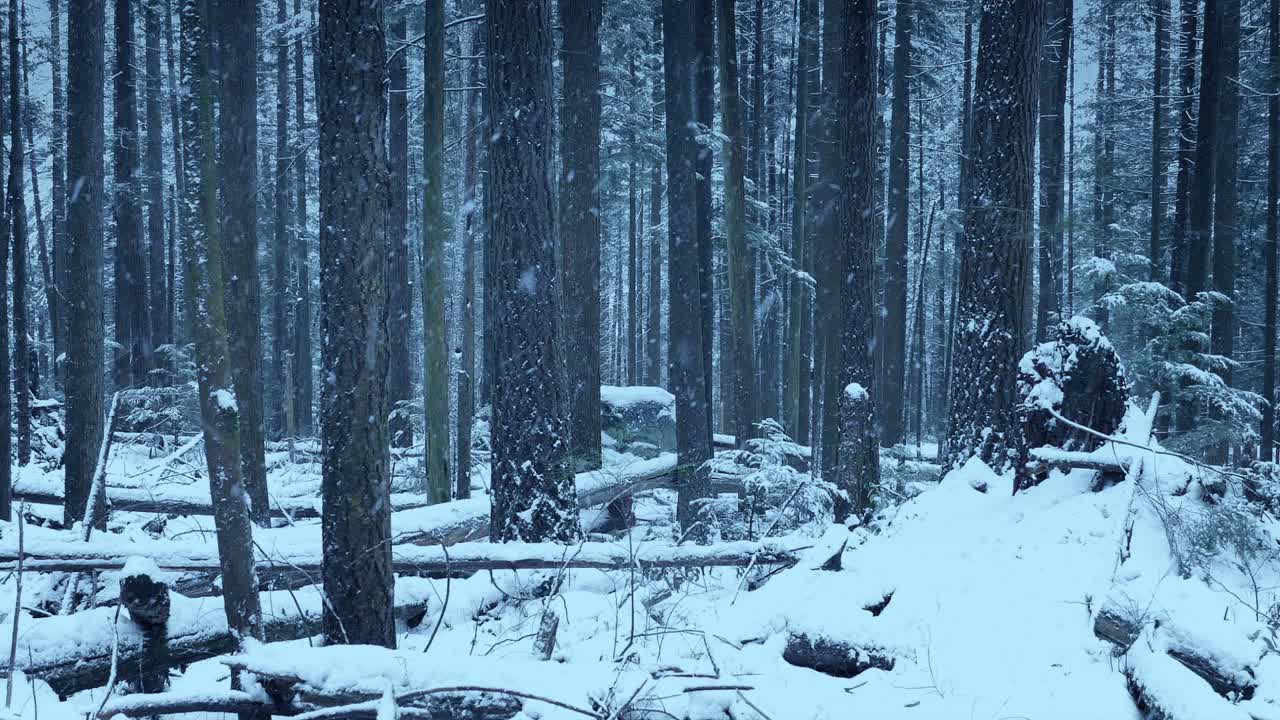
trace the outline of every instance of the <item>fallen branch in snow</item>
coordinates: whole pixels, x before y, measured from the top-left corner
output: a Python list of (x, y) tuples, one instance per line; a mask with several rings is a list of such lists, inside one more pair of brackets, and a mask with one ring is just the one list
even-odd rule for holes
[[(331, 720), (365, 720), (377, 717), (376, 702), (344, 705), (332, 708), (265, 701), (246, 692), (231, 690), (209, 693), (165, 693), (125, 696), (108, 703), (98, 714), (99, 720), (106, 720), (118, 716), (136, 718), (185, 713), (260, 713), (264, 715), (320, 717), (320, 713)], [(478, 692), (455, 692), (427, 696), (397, 709), (397, 715), (408, 720), (506, 720), (518, 714), (522, 706), (517, 698)]]
[(843, 678), (852, 678), (870, 669), (893, 670), (896, 660), (883, 648), (857, 646), (830, 638), (810, 635), (803, 633), (793, 633), (789, 636), (782, 658), (792, 665), (812, 669), (825, 674)]

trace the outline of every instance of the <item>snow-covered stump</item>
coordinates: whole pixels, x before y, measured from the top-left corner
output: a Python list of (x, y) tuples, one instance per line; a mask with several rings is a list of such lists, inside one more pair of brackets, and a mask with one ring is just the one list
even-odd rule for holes
[(666, 452), (674, 452), (676, 448), (675, 419), (675, 399), (671, 393), (660, 387), (641, 386), (623, 387), (603, 385), (601, 389), (602, 430), (624, 446), (633, 444), (646, 443)]
[(126, 668), (126, 676), (134, 679), (141, 693), (156, 693), (164, 690), (167, 683), (169, 660), (167, 629), (171, 606), (168, 586), (161, 572), (152, 561), (141, 558), (131, 558), (122, 572), (119, 581), (119, 596), (121, 605), (128, 611), (130, 618), (140, 628), (143, 638), (142, 650)]
[[(1066, 451), (1090, 452), (1102, 443), (1100, 437), (1058, 420), (1055, 413), (1074, 423), (1108, 436), (1113, 435), (1119, 428), (1126, 411), (1129, 383), (1119, 357), (1111, 344), (1091, 320), (1077, 316), (1054, 327), (1052, 339), (1027, 352), (1020, 361), (1018, 384), (1023, 456), (1017, 466), (1016, 489), (1025, 489), (1039, 483), (1048, 473), (1043, 463), (1028, 467), (1030, 449), (1055, 448)], [(1102, 481), (1123, 479), (1123, 474), (1100, 468)]]
[(835, 677), (850, 678), (872, 669), (891, 671), (895, 665), (895, 658), (882, 648), (869, 646), (861, 647), (830, 638), (802, 633), (791, 633), (788, 638), (782, 658), (789, 664), (814, 670)]

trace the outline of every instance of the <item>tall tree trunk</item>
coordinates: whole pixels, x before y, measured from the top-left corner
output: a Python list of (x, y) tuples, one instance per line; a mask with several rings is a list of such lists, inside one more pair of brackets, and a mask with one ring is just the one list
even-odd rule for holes
[(794, 272), (789, 276), (787, 333), (785, 343), (783, 395), (785, 426), (789, 435), (803, 444), (807, 444), (807, 419), (803, 415), (803, 395), (807, 388), (809, 372), (804, 333), (809, 289), (799, 273), (807, 271), (808, 210), (809, 154), (813, 96), (809, 91), (808, 79), (817, 61), (817, 9), (814, 0), (799, 0), (799, 34), (796, 60), (794, 157), (791, 176), (792, 194), (791, 254)]
[[(1275, 457), (1277, 308), (1280, 297), (1277, 272), (1280, 265), (1280, 76), (1273, 72), (1269, 79), (1268, 113), (1267, 124), (1268, 135), (1267, 158), (1267, 220), (1264, 253), (1266, 266), (1263, 347), (1263, 413), (1261, 429), (1261, 460), (1272, 463)], [(1269, 0), (1267, 21), (1269, 26), (1268, 51), (1269, 64), (1273, 68), (1280, 68), (1280, 0)]]
[[(1221, 86), (1218, 107), (1220, 115), (1218, 143), (1215, 160), (1218, 166), (1216, 171), (1213, 222), (1212, 288), (1221, 299), (1214, 305), (1211, 326), (1211, 354), (1230, 360), (1234, 359), (1236, 244), (1240, 231), (1238, 226), (1239, 120), (1241, 99), (1239, 89), (1241, 17), (1241, 0), (1222, 0), (1219, 41), (1222, 64)], [(1225, 464), (1228, 459), (1229, 442), (1223, 440), (1209, 453), (1210, 462)], [(1234, 382), (1231, 365), (1223, 365), (1216, 371), (1228, 387)]]
[[(702, 336), (703, 385), (705, 409), (703, 413), (708, 439), (713, 431), (713, 321), (716, 295), (714, 281), (712, 224), (712, 200), (711, 179), (713, 163), (713, 152), (711, 146), (702, 142), (699, 131), (691, 151), (696, 155), (696, 174), (694, 178), (694, 202), (697, 214), (696, 231), (697, 238)], [(714, 0), (690, 0), (693, 4), (693, 50), (695, 61), (693, 100), (693, 118), (700, 128), (713, 129), (715, 117), (715, 56)]]
[(962, 249), (951, 417), (944, 471), (960, 466), (974, 455), (1001, 472), (1020, 450), (1019, 430), (1016, 424), (1017, 368), (1027, 336), (1023, 309), (1033, 198), (1033, 171), (1035, 132), (1035, 103), (1044, 15), (1044, 0), (991, 0), (983, 4), (973, 110), (973, 133), (969, 167), (969, 192), (965, 202), (965, 237)]
[[(699, 69), (694, 27), (695, 3), (691, 0), (663, 0), (664, 71), (666, 80), (669, 274), (669, 303), (671, 308), (700, 308), (702, 287), (697, 207), (687, 199), (697, 195), (697, 141), (693, 127), (696, 117), (695, 100)], [(669, 364), (670, 388), (676, 399), (677, 468), (683, 483), (679, 491), (677, 516), (682, 528), (691, 529), (698, 516), (697, 502), (709, 493), (702, 465), (712, 456), (704, 360), (704, 338), (701, 314), (680, 312), (669, 317)]]
[(320, 162), (320, 266), (322, 355), (326, 382), (322, 384), (323, 498), (323, 583), (330, 611), (324, 615), (323, 630), (327, 642), (395, 646), (395, 626), (392, 609), (394, 579), (391, 568), (389, 445), (387, 422), (387, 273), (389, 182), (384, 138), (387, 109), (384, 89), (387, 78), (383, 2), (379, 0), (321, 0), (315, 60)]
[(448, 469), (448, 424), (449, 412), (446, 311), (444, 289), (445, 240), (446, 228), (443, 203), (444, 103), (444, 66), (445, 48), (443, 7), (439, 4), (431, 4), (426, 22), (426, 44), (424, 66), (424, 134), (425, 196), (424, 203), (422, 284), (425, 370), (424, 381), (426, 424), (427, 492), (432, 503), (449, 501), (452, 481)]
[[(306, 139), (306, 110), (304, 77), (305, 61), (303, 33), (298, 33), (294, 42), (294, 74), (296, 133), (294, 158), (297, 200), (295, 204), (297, 235), (295, 245), (296, 300), (294, 310), (293, 343), (293, 363), (290, 373), (294, 386), (292, 394), (295, 405), (294, 415), (299, 435), (310, 436), (313, 432), (313, 403), (312, 326), (310, 266), (310, 238), (308, 230), (307, 193), (308, 143)], [(302, 14), (301, 0), (294, 0), (293, 10), (295, 17)]]
[(1043, 342), (1048, 335), (1048, 328), (1061, 314), (1063, 239), (1065, 112), (1067, 84), (1067, 33), (1073, 13), (1073, 0), (1046, 0), (1046, 38), (1040, 55), (1039, 114), (1040, 158), (1039, 167), (1039, 288), (1036, 323), (1036, 342)]
[[(388, 328), (390, 344), (390, 359), (388, 391), (392, 412), (389, 430), (393, 447), (410, 447), (413, 441), (413, 431), (406, 409), (399, 408), (398, 404), (410, 401), (413, 393), (413, 375), (410, 347), (413, 295), (409, 271), (408, 203), (409, 189), (408, 157), (409, 153), (408, 68), (407, 51), (394, 52), (390, 63), (389, 128), (388, 152), (391, 165), (391, 189), (389, 265), (389, 301)], [(390, 28), (394, 48), (399, 48), (407, 38), (407, 20), (402, 12)]]
[(10, 156), (8, 187), (8, 216), (11, 220), (13, 269), (12, 298), (14, 358), (13, 389), (16, 398), (17, 458), (19, 466), (25, 466), (30, 462), (31, 442), (31, 398), (35, 389), (29, 359), (31, 354), (26, 295), (28, 281), (27, 270), (27, 223), (25, 201), (23, 123), (21, 109), (21, 73), (19, 7), (17, 0), (10, 0), (8, 31)]
[(881, 442), (890, 447), (903, 441), (906, 354), (909, 200), (910, 110), (910, 80), (912, 72), (912, 40), (914, 21), (914, 3), (910, 0), (897, 0), (893, 56), (892, 105), (890, 111), (889, 177), (886, 239), (884, 329), (883, 343), (884, 363), (883, 412), (881, 416), (883, 431)]
[(824, 0), (822, 40), (822, 72), (823, 98), (819, 162), (820, 180), (818, 187), (818, 220), (815, 267), (817, 271), (816, 338), (819, 345), (821, 396), (821, 424), (820, 455), (822, 478), (836, 479), (838, 467), (840, 383), (842, 362), (841, 329), (843, 321), (841, 294), (844, 250), (838, 220), (845, 160), (841, 155), (837, 130), (839, 121), (837, 96), (842, 91), (844, 54), (841, 45), (848, 0)]
[[(225, 246), (229, 351), (236, 360), (231, 366), (238, 402), (244, 483), (249, 496), (254, 521), (263, 525), (270, 519), (265, 466), (265, 431), (258, 248), (256, 192), (223, 192), (221, 200)], [(257, 148), (257, 0), (217, 0), (220, 8), (213, 16), (223, 23), (217, 32), (221, 76), (218, 80), (219, 166), (225, 188), (254, 188), (258, 187)]]
[(573, 475), (568, 463), (562, 400), (560, 322), (550, 169), (552, 141), (551, 99), (553, 50), (550, 6), (546, 0), (488, 0), (485, 13), (488, 115), (492, 140), (489, 149), (494, 252), (495, 330), (498, 362), (493, 383), (493, 436), (491, 538), (501, 541), (571, 541), (580, 536)]
[[(115, 0), (115, 17), (114, 120), (113, 165), (114, 171), (113, 210), (116, 240), (115, 267), (115, 312), (117, 352), (115, 363), (115, 384), (118, 389), (146, 385), (148, 372), (151, 367), (151, 330), (147, 314), (147, 274), (143, 250), (142, 185), (138, 171), (140, 149), (137, 110), (137, 84), (135, 79), (133, 5), (129, 0)], [(15, 331), (21, 306), (15, 299)], [(15, 243), (20, 234), (25, 236), (25, 229), (19, 230), (15, 222)]]
[[(148, 253), (148, 302), (153, 346), (158, 347), (172, 342), (167, 335), (166, 308), (168, 294), (165, 252), (166, 248), (165, 221), (162, 100), (163, 80), (161, 73), (161, 35), (162, 7), (153, 0), (143, 6), (145, 46), (145, 100), (146, 140), (144, 162), (146, 176)], [(163, 368), (163, 363), (153, 358), (153, 363), (149, 368)], [(153, 376), (157, 382), (166, 382), (164, 375)]]
[(1164, 122), (1165, 106), (1164, 102), (1169, 6), (1169, 0), (1155, 0), (1153, 9), (1154, 21), (1154, 49), (1151, 172), (1151, 217), (1149, 255), (1151, 281), (1160, 282), (1165, 276), (1165, 241), (1162, 233), (1164, 214), (1163, 204), (1164, 174)]
[(65, 169), (66, 157), (66, 115), (62, 71), (61, 0), (49, 0), (50, 28), (49, 60), (51, 68), (52, 90), (51, 135), (48, 142), (52, 159), (51, 234), (54, 291), (51, 296), (50, 315), (53, 326), (53, 345), (56, 370), (55, 376), (59, 385), (63, 384), (67, 337), (66, 330), (65, 276), (67, 261)]
[(272, 349), (271, 372), (272, 415), (270, 419), (270, 430), (274, 437), (293, 437), (296, 433), (296, 421), (286, 367), (293, 348), (287, 338), (287, 295), (290, 291), (289, 267), (290, 255), (290, 234), (294, 219), (292, 215), (289, 175), (290, 152), (289, 135), (290, 100), (288, 43), (283, 30), (288, 16), (286, 0), (276, 0), (276, 23), (282, 29), (275, 39), (276, 116), (275, 121), (275, 161), (272, 203), (273, 210), (271, 340)]
[[(67, 181), (79, 191), (66, 197), (67, 217), (67, 258), (64, 297), (67, 303), (66, 426), (64, 523), (68, 526), (83, 519), (103, 431), (103, 379), (104, 346), (103, 287), (104, 103), (103, 99), (104, 63), (105, 0), (86, 0), (68, 15), (67, 130)], [(9, 457), (9, 393), (0, 393), (0, 457)], [(0, 517), (9, 517), (9, 463), (0, 463)], [(9, 380), (7, 326), (0, 331), (0, 387), (6, 387)], [(8, 308), (0, 308), (0, 323), (7, 324)], [(2, 242), (1, 254), (7, 254), (8, 242)], [(6, 293), (0, 291), (0, 303), (6, 303)], [(8, 231), (0, 229), (0, 240)]]
[(1116, 15), (1115, 0), (1102, 0), (1099, 48), (1099, 66), (1097, 80), (1095, 127), (1095, 196), (1096, 232), (1094, 254), (1101, 265), (1093, 286), (1094, 298), (1094, 313), (1101, 329), (1107, 332), (1110, 315), (1107, 299), (1113, 284), (1114, 267), (1113, 228), (1115, 221), (1114, 197), (1115, 193), (1114, 172), (1114, 153), (1116, 128), (1112, 127), (1112, 109), (1115, 97)]
[(872, 493), (879, 483), (879, 450), (873, 393), (874, 362), (873, 357), (874, 259), (877, 223), (873, 213), (866, 212), (875, 199), (876, 127), (876, 0), (848, 0), (839, 39), (842, 50), (841, 80), (835, 106), (836, 129), (839, 157), (844, 161), (840, 184), (838, 230), (843, 242), (841, 304), (844, 310), (841, 333), (840, 447), (836, 485), (841, 492), (836, 503), (836, 519), (841, 522), (852, 516), (864, 517), (871, 511)]
[[(643, 222), (637, 202), (639, 169), (635, 128), (632, 124), (627, 131), (628, 174), (627, 179), (628, 193), (627, 340), (626, 385), (635, 385), (639, 383), (639, 359), (641, 351), (641, 339), (639, 313), (641, 301), (639, 283), (642, 257), (640, 227)], [(628, 58), (628, 109), (634, 119), (639, 116), (633, 100), (641, 92), (641, 85), (638, 78), (635, 57), (633, 53)]]
[(1196, 88), (1198, 0), (1180, 0), (1180, 43), (1181, 47), (1179, 89), (1182, 100), (1179, 111), (1177, 169), (1175, 192), (1175, 208), (1170, 266), (1170, 287), (1174, 292), (1184, 293), (1187, 274), (1187, 262), (1190, 252), (1190, 206), (1196, 156)]
[[(182, 155), (183, 141), (178, 99), (179, 80), (176, 59), (178, 41), (174, 26), (171, 0), (164, 0), (167, 43), (166, 48), (166, 68), (168, 83), (168, 108), (170, 115), (172, 138), (173, 164), (175, 171), (175, 181), (171, 197), (174, 211), (173, 228), (175, 234), (179, 236), (184, 232), (186, 221), (184, 216), (185, 202), (179, 202), (180, 198), (185, 197), (184, 160)], [(191, 305), (191, 284), (185, 279), (185, 266), (182, 272), (182, 302), (169, 304), (180, 306), (182, 314), (182, 327), (176, 327), (176, 315), (170, 313), (168, 335), (175, 344), (185, 344), (193, 340), (193, 331), (186, 311)], [(170, 244), (185, 247), (185, 242), (180, 237)], [(171, 262), (171, 274), (175, 272)]]
[[(650, 300), (646, 331), (646, 371), (645, 384), (652, 386), (661, 386), (663, 378), (662, 331), (662, 284), (663, 268), (661, 227), (662, 219), (662, 205), (665, 198), (665, 180), (662, 157), (657, 157), (651, 169), (649, 265), (649, 296)], [(653, 53), (653, 65), (651, 74), (653, 101), (651, 118), (654, 134), (661, 133), (665, 120), (665, 98), (663, 78), (662, 34), (661, 13), (654, 20), (652, 49)]]
[(723, 130), (727, 138), (725, 145), (725, 223), (731, 344), (721, 349), (721, 363), (733, 365), (732, 387), (722, 387), (722, 403), (733, 408), (734, 426), (725, 428), (734, 432), (739, 448), (752, 436), (756, 413), (755, 400), (755, 365), (753, 347), (753, 292), (750, 276), (749, 252), (746, 235), (745, 191), (744, 184), (746, 153), (739, 88), (735, 0), (717, 0), (721, 108)]
[(46, 307), (37, 323), (37, 346), (40, 360), (38, 367), (34, 367), (30, 384), (34, 395), (38, 397), (42, 391), (39, 377), (44, 376), (53, 381), (52, 363), (46, 363), (45, 323), (47, 319), (51, 333), (55, 323), (51, 315), (57, 306), (56, 295), (48, 243), (48, 235), (43, 213), (39, 179), (39, 165), (34, 133), (34, 123), (35, 107), (31, 98), (29, 78), (31, 69), (28, 42), (31, 34), (27, 21), (25, 0), (21, 5), (23, 36), (21, 43), (21, 54), (23, 109), (22, 113), (27, 155), (27, 166), (32, 187), (35, 221), (37, 229), (37, 251), (46, 302)]
[[(479, 158), (476, 136), (480, 133), (470, 131), (480, 123), (480, 91), (473, 90), (466, 93), (464, 102), (463, 175), (462, 221), (463, 260), (460, 365), (457, 386), (458, 407), (457, 458), (455, 465), (455, 498), (462, 499), (470, 497), (472, 428), (475, 413), (474, 382), (476, 375), (475, 321), (477, 228), (479, 215), (476, 208)], [(463, 45), (463, 55), (478, 56), (483, 49), (480, 30), (473, 26), (467, 29)], [(480, 85), (480, 62), (474, 61), (467, 65), (465, 86), (474, 88)], [(469, 0), (462, 10), (464, 17), (475, 13), (478, 3), (474, 0)]]
[[(185, 219), (188, 225), (183, 234), (187, 277), (193, 286), (188, 310), (195, 335), (197, 374), (206, 461), (213, 505), (227, 623), (240, 640), (263, 639), (249, 510), (243, 487), (240, 446), (240, 411), (231, 376), (225, 301), (224, 255), (218, 218), (214, 136), (214, 100), (210, 63), (210, 0), (183, 0), (180, 11), (182, 40), (181, 86), (184, 153)], [(69, 97), (78, 96), (73, 85)], [(68, 66), (75, 69), (74, 57)]]
[(562, 161), (559, 204), (559, 225), (564, 278), (562, 290), (566, 332), (574, 341), (574, 351), (567, 356), (567, 410), (569, 417), (569, 446), (572, 466), (576, 472), (599, 468), (601, 464), (600, 353), (600, 249), (601, 241), (600, 218), (600, 28), (603, 10), (599, 0), (560, 0), (560, 17), (564, 27), (563, 40), (564, 94), (560, 110), (561, 154)]

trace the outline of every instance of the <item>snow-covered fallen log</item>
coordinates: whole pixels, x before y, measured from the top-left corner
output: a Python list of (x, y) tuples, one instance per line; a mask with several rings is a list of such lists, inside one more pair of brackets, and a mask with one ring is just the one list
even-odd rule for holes
[(794, 632), (789, 635), (783, 656), (784, 660), (792, 665), (807, 668), (836, 677), (851, 678), (871, 669), (890, 671), (895, 667), (895, 659), (886, 649), (872, 646), (857, 646), (831, 638), (799, 632)]
[[(159, 669), (147, 652), (144, 630), (114, 608), (100, 607), (72, 614), (24, 621), (16, 652), (17, 667), (29, 677), (43, 680), (62, 697), (107, 683), (111, 672), (113, 648), (118, 645), (118, 664), (135, 672), (153, 672)], [(221, 606), (206, 600), (189, 599), (171, 594), (171, 613), (166, 627), (167, 666), (179, 666), (236, 651), (240, 644), (229, 630)], [(306, 588), (298, 591), (261, 593), (265, 635), (269, 641), (297, 639), (318, 633), (324, 602), (319, 588)], [(423, 616), (431, 593), (429, 580), (403, 577), (396, 585), (396, 617), (414, 622)]]
[(1210, 686), (1191, 675), (1186, 667), (1158, 647), (1149, 647), (1145, 638), (1136, 643), (1129, 654), (1125, 670), (1128, 687), (1140, 711), (1153, 720), (1250, 720), (1250, 715), (1242, 708), (1217, 694)]
[[(1217, 694), (1224, 697), (1247, 699), (1253, 696), (1257, 686), (1254, 667), (1261, 657), (1246, 658), (1214, 646), (1223, 644), (1210, 637), (1166, 622), (1161, 625), (1161, 648), (1171, 659), (1200, 678)], [(1111, 607), (1103, 607), (1095, 617), (1093, 627), (1095, 636), (1112, 644), (1123, 651), (1150, 652), (1137, 647), (1143, 627), (1138, 623)]]
[[(101, 720), (109, 720), (116, 716), (136, 718), (199, 712), (230, 713), (260, 713), (264, 715), (289, 716), (315, 713), (327, 708), (324, 717), (333, 719), (370, 720), (377, 717), (377, 699), (353, 701), (334, 706), (314, 705), (297, 702), (276, 702), (242, 691), (227, 690), (203, 693), (187, 693), (173, 692), (127, 695), (110, 700), (96, 716)], [(460, 691), (428, 694), (399, 705), (396, 715), (407, 720), (508, 720), (523, 709), (520, 700), (512, 696), (480, 691)]]
[[(595, 542), (566, 545), (547, 543), (503, 543), (471, 542), (458, 544), (451, 547), (399, 545), (393, 547), (393, 571), (404, 575), (489, 570), (581, 569), (601, 569), (738, 566), (755, 565), (790, 565), (797, 561), (796, 551), (776, 541), (739, 542), (702, 546), (641, 546), (631, 549), (619, 544)], [(30, 571), (79, 572), (123, 569), (130, 562), (130, 556), (102, 556), (91, 552), (92, 543), (67, 543), (65, 548), (45, 546), (28, 550), (23, 568)], [(276, 574), (303, 573), (319, 578), (322, 558), (318, 547), (310, 551), (284, 556), (259, 555), (257, 573), (267, 583)], [(203, 552), (189, 551), (152, 557), (158, 569), (171, 572), (217, 572), (219, 565), (215, 548), (209, 547)], [(15, 560), (0, 562), (0, 572), (16, 568)]]

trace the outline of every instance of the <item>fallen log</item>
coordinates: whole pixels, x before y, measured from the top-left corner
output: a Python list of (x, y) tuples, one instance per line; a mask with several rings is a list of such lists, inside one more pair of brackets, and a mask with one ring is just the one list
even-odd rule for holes
[(1129, 691), (1142, 715), (1153, 720), (1249, 720), (1252, 716), (1239, 706), (1216, 694), (1206, 684), (1196, 682), (1182, 665), (1168, 654), (1147, 648), (1140, 642), (1129, 656), (1124, 670)]
[[(203, 712), (226, 713), (259, 713), (263, 715), (292, 716), (315, 712), (323, 707), (293, 702), (283, 703), (267, 701), (243, 691), (227, 690), (208, 693), (167, 693), (128, 695), (109, 700), (97, 715), (99, 720), (109, 720), (117, 716), (140, 718), (164, 715)], [(426, 695), (399, 706), (397, 716), (410, 720), (508, 720), (520, 712), (523, 704), (515, 697), (486, 692), (454, 692)], [(362, 704), (343, 704), (332, 709), (345, 711), (341, 714), (330, 712), (326, 717), (360, 720), (377, 718), (376, 706), (366, 707)]]
[[(72, 614), (26, 621), (17, 649), (18, 668), (31, 678), (43, 680), (62, 697), (107, 683), (111, 673), (113, 649), (118, 646), (118, 665), (152, 673), (233, 652), (241, 645), (229, 629), (221, 609), (202, 601), (171, 595), (171, 615), (164, 634), (168, 652), (164, 668), (156, 667), (157, 660), (148, 657), (144, 630), (125, 616), (115, 622), (116, 610), (105, 606)], [(294, 592), (263, 593), (262, 602), (264, 609), (264, 630), (267, 641), (295, 640), (319, 633), (323, 609), (321, 591), (312, 588)], [(424, 615), (430, 590), (428, 581), (403, 577), (396, 585), (396, 617), (408, 621)]]
[(843, 678), (851, 678), (871, 669), (890, 671), (894, 668), (895, 659), (886, 649), (877, 647), (860, 647), (825, 637), (814, 636), (804, 633), (793, 633), (789, 636), (782, 658), (791, 665), (811, 669), (825, 674)]
[(143, 635), (142, 649), (137, 665), (125, 664), (125, 678), (134, 680), (139, 690), (144, 693), (155, 693), (163, 691), (167, 684), (168, 651), (167, 628), (171, 611), (171, 600), (168, 586), (161, 572), (152, 565), (142, 560), (132, 564), (122, 571), (119, 581), (119, 601)]
[[(632, 568), (641, 569), (762, 565), (790, 565), (797, 561), (796, 549), (785, 547), (777, 541), (755, 542), (741, 541), (705, 546), (694, 545), (653, 547), (642, 546), (630, 552), (626, 546), (611, 543), (587, 542), (571, 545), (547, 543), (503, 543), (471, 542), (454, 545), (446, 551), (439, 546), (393, 546), (393, 572), (407, 575), (494, 570), (583, 569), (614, 570)], [(47, 572), (76, 572), (118, 570), (127, 567), (130, 557), (77, 556), (78, 544), (64, 551), (46, 545), (29, 551), (24, 560), (24, 570)], [(322, 559), (319, 550), (277, 557), (259, 556), (257, 571), (261, 579), (290, 574), (319, 576)], [(172, 572), (216, 572), (219, 567), (217, 555), (211, 548), (208, 554), (188, 553), (154, 557), (154, 562), (160, 570)], [(0, 572), (16, 569), (16, 560), (0, 562)]]
[[(1225, 657), (1198, 649), (1196, 638), (1183, 630), (1166, 624), (1160, 627), (1165, 652), (1170, 658), (1205, 681), (1218, 695), (1235, 699), (1248, 699), (1252, 697), (1257, 687), (1254, 667), (1243, 659)], [(1116, 646), (1119, 653), (1128, 653), (1135, 645), (1142, 630), (1141, 624), (1125, 616), (1114, 608), (1104, 607), (1095, 617), (1093, 628), (1095, 636)]]

